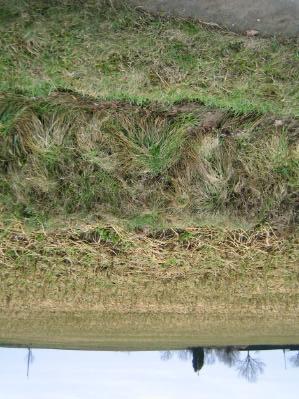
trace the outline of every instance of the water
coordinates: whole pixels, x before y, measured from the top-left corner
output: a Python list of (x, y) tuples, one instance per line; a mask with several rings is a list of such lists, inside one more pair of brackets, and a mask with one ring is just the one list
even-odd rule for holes
[(175, 351), (138, 351), (128, 352), (63, 350), (20, 348), (0, 348), (0, 398), (7, 399), (92, 399), (96, 398), (107, 399), (113, 398), (122, 399), (172, 399), (185, 398), (192, 399), (245, 398), (297, 399), (299, 386), (299, 346), (271, 347), (262, 346), (210, 348), (195, 347), (191, 349)]

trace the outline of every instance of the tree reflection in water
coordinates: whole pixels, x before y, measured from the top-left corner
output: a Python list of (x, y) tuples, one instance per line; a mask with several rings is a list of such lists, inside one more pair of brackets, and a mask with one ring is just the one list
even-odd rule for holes
[[(183, 351), (168, 351), (162, 352), (161, 357), (162, 360), (170, 360), (174, 355), (183, 360), (192, 359), (192, 364), (193, 370), (198, 374), (204, 365), (213, 364), (217, 361), (222, 363), (238, 371), (239, 375), (250, 382), (256, 382), (258, 378), (264, 371), (265, 365), (258, 357), (258, 351), (256, 347), (245, 347), (241, 348), (235, 347), (213, 348), (194, 347)], [(295, 367), (299, 367), (299, 350), (293, 355), (289, 359), (290, 364)], [(262, 350), (277, 349), (281, 349), (283, 348), (270, 348), (262, 347)], [(299, 347), (293, 347), (288, 349), (293, 351)], [(283, 355), (285, 353), (285, 349), (283, 349)]]
[(204, 349), (199, 347), (200, 348), (195, 348), (191, 349), (192, 353), (192, 362), (193, 368), (195, 372), (199, 372), (202, 368), (204, 364)]
[(290, 361), (294, 367), (299, 367), (299, 351), (296, 352), (298, 353), (296, 353), (291, 357)]
[[(286, 351), (293, 352), (291, 356), (288, 357), (289, 364), (294, 367), (299, 367), (299, 345), (290, 345), (284, 348), (280, 347), (269, 347), (259, 345), (261, 346), (235, 347), (232, 346), (219, 348), (213, 348), (193, 347), (185, 350), (171, 351), (165, 351), (161, 353), (161, 360), (167, 361), (176, 356), (181, 360), (187, 361), (191, 361), (194, 372), (199, 373), (205, 365), (213, 364), (217, 361), (222, 363), (231, 368), (234, 368), (240, 376), (251, 382), (256, 382), (258, 378), (264, 371), (265, 365), (259, 358), (258, 355), (259, 350), (265, 351), (270, 350), (281, 350), (283, 355), (284, 361), (286, 361), (285, 355)], [(34, 360), (32, 350), (29, 346), (27, 349), (26, 363), (27, 373), (27, 377), (29, 377), (30, 367)]]
[(34, 358), (33, 355), (32, 350), (29, 346), (27, 349), (26, 364), (27, 362), (27, 373), (26, 371), (27, 378), (29, 378), (30, 366), (33, 362)]
[(250, 382), (254, 382), (257, 381), (258, 376), (263, 373), (265, 365), (260, 359), (253, 357), (250, 353), (250, 351), (247, 351), (247, 353), (246, 357), (242, 360), (238, 361), (237, 368), (239, 372), (239, 375), (245, 378)]

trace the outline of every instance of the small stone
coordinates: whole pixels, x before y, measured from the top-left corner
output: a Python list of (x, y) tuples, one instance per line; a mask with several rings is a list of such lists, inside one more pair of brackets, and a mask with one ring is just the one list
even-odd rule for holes
[(283, 126), (283, 121), (281, 120), (275, 120), (274, 122), (274, 126), (277, 128)]
[(249, 37), (254, 37), (258, 35), (259, 33), (259, 31), (255, 30), (247, 30), (246, 32), (246, 36)]

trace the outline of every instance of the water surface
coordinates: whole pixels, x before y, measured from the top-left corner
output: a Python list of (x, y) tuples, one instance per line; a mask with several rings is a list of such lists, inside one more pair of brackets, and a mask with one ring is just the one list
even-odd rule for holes
[(82, 399), (105, 398), (130, 399), (145, 399), (214, 398), (266, 398), (277, 399), (298, 397), (299, 381), (299, 346), (271, 347), (263, 346), (209, 348), (197, 347), (175, 351), (136, 351), (132, 352), (60, 350), (25, 348), (0, 348), (0, 398), (7, 399)]

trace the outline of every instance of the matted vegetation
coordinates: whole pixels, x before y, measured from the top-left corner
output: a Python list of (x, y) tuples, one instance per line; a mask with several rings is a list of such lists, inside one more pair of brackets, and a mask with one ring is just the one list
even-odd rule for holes
[(299, 162), (298, 87), (299, 75), (297, 42), (243, 37), (189, 20), (162, 18), (109, 1), (30, 1), (23, 2), (5, 1), (0, 13), (0, 227), (1, 302), (3, 306), (61, 308), (75, 305), (82, 308), (131, 310), (136, 308), (192, 311), (203, 305), (223, 307), (228, 289), (234, 292), (232, 303), (240, 302), (249, 307), (253, 301), (266, 307), (275, 302), (278, 310), (298, 303), (298, 277), (296, 235), (298, 216)]
[(265, 313), (276, 314), (293, 309), (295, 315), (298, 308), (298, 244), (294, 235), (289, 235), (288, 240), (268, 229), (263, 229), (252, 231), (204, 228), (173, 229), (144, 233), (134, 233), (118, 226), (95, 224), (71, 224), (65, 220), (65, 227), (28, 231), (20, 224), (1, 226), (0, 287), (0, 301), (3, 308), (26, 310), (49, 309), (58, 311), (75, 309), (120, 312), (170, 312), (227, 315), (231, 312)]
[(0, 173), (2, 177), (0, 192), (3, 205), (23, 217), (39, 216), (44, 217), (68, 213), (83, 212), (99, 217), (106, 213), (139, 225), (145, 217), (144, 224), (153, 223), (172, 227), (185, 218), (184, 225), (198, 223), (200, 219), (220, 215), (242, 221), (251, 225), (268, 222), (283, 228), (295, 222), (299, 175), (297, 142), (298, 128), (295, 120), (284, 119), (281, 126), (275, 126), (275, 118), (250, 114), (236, 115), (231, 112), (217, 111), (195, 103), (166, 107), (155, 105), (142, 107), (118, 102), (98, 102), (72, 94), (59, 92), (46, 99), (32, 99), (19, 95), (1, 95), (0, 100), (0, 111), (2, 122)]

